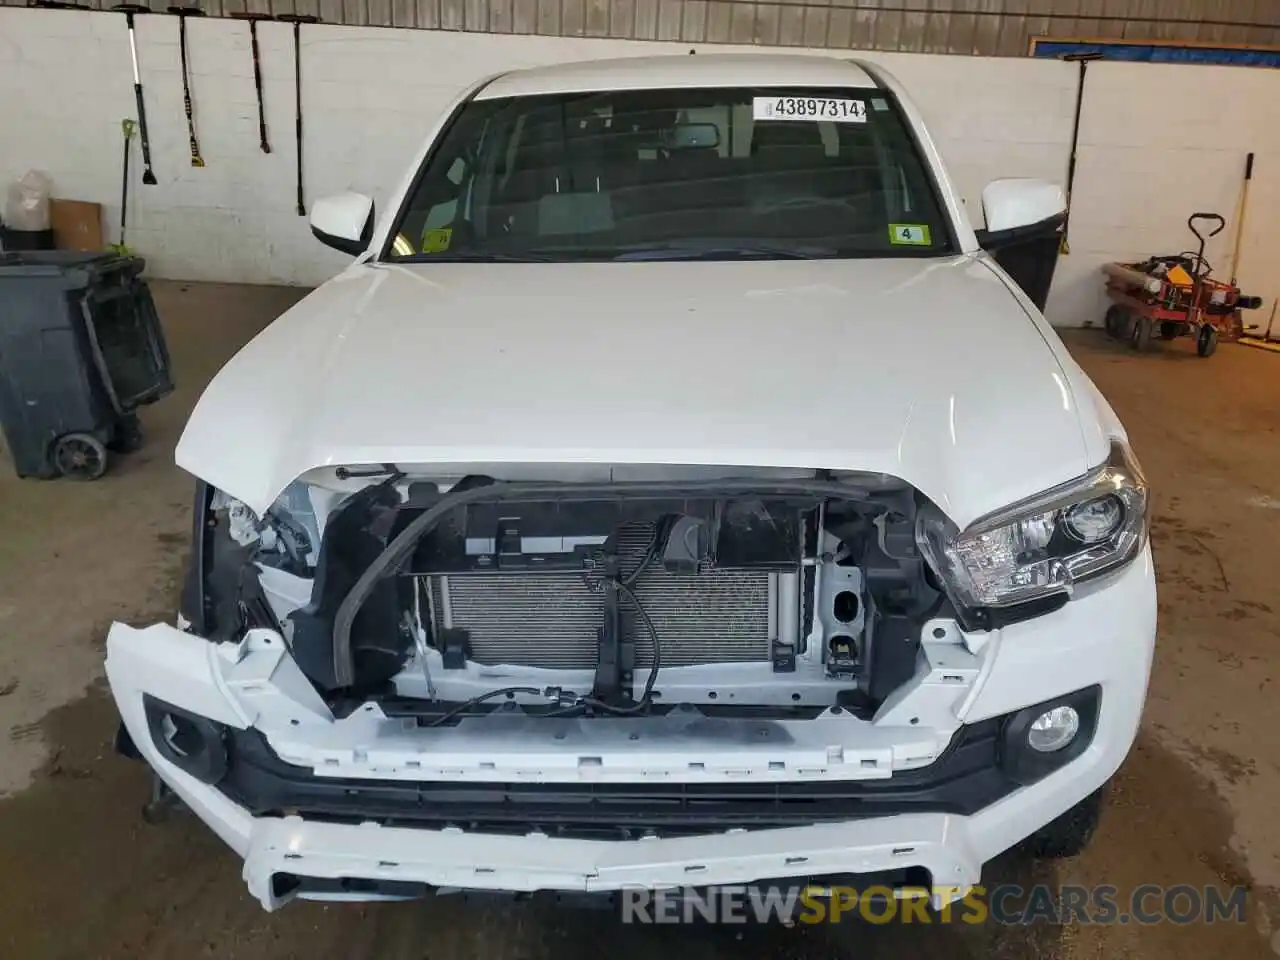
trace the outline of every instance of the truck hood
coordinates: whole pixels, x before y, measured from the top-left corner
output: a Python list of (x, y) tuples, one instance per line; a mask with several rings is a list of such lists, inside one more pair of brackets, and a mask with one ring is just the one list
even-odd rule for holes
[(262, 513), (288, 484), (314, 467), (390, 463), (454, 468), (466, 464), (672, 464), (820, 468), (888, 473), (918, 488), (960, 524), (1085, 472), (1104, 456), (1093, 402), (1080, 387), (1079, 370), (983, 257), (945, 259), (523, 264), (355, 265), (301, 301), (239, 352), (214, 379), (199, 402), (177, 447), (177, 464)]

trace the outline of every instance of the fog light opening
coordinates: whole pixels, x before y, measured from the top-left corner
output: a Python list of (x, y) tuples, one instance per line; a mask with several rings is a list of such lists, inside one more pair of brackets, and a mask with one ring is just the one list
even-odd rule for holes
[(151, 739), (161, 757), (185, 772), (206, 783), (215, 784), (226, 774), (229, 761), (225, 739), (225, 728), (219, 723), (158, 700), (148, 695), (144, 695), (144, 707)]
[(165, 713), (160, 720), (160, 732), (165, 743), (177, 756), (190, 757), (199, 753), (203, 746), (201, 734), (189, 720), (171, 713)]
[(1075, 738), (1080, 728), (1080, 715), (1074, 707), (1067, 705), (1060, 705), (1042, 713), (1032, 722), (1027, 733), (1027, 744), (1033, 750), (1040, 753), (1053, 753), (1067, 747)]

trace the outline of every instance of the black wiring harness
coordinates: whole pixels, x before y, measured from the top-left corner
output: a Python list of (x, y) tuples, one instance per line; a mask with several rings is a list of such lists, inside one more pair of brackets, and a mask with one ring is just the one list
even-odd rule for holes
[(637, 715), (647, 710), (653, 701), (653, 692), (661, 666), (661, 641), (657, 630), (646, 609), (623, 579), (607, 581), (635, 607), (651, 639), (653, 654), (652, 665), (641, 696), (634, 704), (623, 706), (607, 703), (593, 697), (565, 693), (558, 688), (541, 689), (527, 686), (513, 686), (494, 689), (464, 701), (424, 725), (429, 728), (441, 726), (466, 713), (473, 707), (492, 699), (520, 694), (553, 698), (560, 702), (569, 699), (573, 701), (566, 706), (541, 716), (545, 718), (568, 717), (590, 708), (620, 716)]
[(653, 701), (653, 693), (661, 666), (661, 642), (659, 634), (648, 612), (631, 587), (652, 561), (661, 539), (661, 527), (656, 526), (653, 537), (636, 569), (627, 575), (586, 582), (589, 589), (613, 588), (633, 606), (645, 627), (652, 643), (652, 664), (640, 698), (633, 704), (625, 706), (607, 703), (594, 697), (566, 694), (558, 688), (541, 689), (527, 686), (515, 686), (498, 688), (472, 698), (457, 705), (424, 726), (431, 727), (441, 726), (455, 718), (463, 715), (473, 707), (492, 699), (519, 694), (554, 698), (558, 703), (570, 698), (572, 703), (542, 715), (546, 719), (572, 716), (588, 709), (592, 709), (618, 716), (638, 715), (648, 709)]
[[(628, 706), (610, 704), (593, 697), (586, 696), (576, 697), (573, 704), (563, 709), (547, 714), (546, 717), (561, 717), (573, 715), (584, 709), (589, 708), (620, 716), (635, 715), (646, 711), (653, 702), (653, 692), (661, 666), (661, 641), (656, 628), (647, 611), (623, 578), (607, 581), (635, 607), (651, 639), (653, 654), (652, 665), (641, 696), (635, 703)], [(647, 563), (642, 561), (641, 567), (631, 578), (632, 583)]]
[(488, 700), (503, 696), (513, 696), (521, 693), (536, 696), (542, 695), (546, 692), (539, 688), (523, 686), (512, 686), (495, 689), (474, 697), (457, 705), (425, 725), (427, 727), (435, 727), (443, 725), (450, 720), (463, 714), (471, 708)]

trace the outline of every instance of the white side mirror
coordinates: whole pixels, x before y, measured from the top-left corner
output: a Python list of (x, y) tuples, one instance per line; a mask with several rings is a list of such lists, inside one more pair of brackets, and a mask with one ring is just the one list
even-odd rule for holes
[(984, 247), (1015, 239), (1013, 232), (1024, 233), (1056, 230), (1066, 214), (1066, 198), (1061, 186), (1044, 180), (1024, 178), (993, 180), (982, 192), (982, 203), (986, 224), (981, 241)]
[(325, 197), (315, 201), (312, 205), (309, 221), (313, 233), (323, 244), (356, 256), (365, 251), (371, 238), (374, 216), (374, 205), (372, 199), (365, 195), (351, 192)]

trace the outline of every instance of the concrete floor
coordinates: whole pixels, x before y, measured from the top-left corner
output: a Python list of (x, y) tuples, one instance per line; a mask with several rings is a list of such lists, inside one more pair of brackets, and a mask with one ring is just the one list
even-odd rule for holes
[(237, 860), (190, 816), (150, 829), (136, 815), (148, 787), (144, 770), (110, 754), (115, 713), (100, 683), (105, 627), (115, 618), (142, 624), (170, 616), (189, 523), (190, 481), (171, 464), (171, 449), (201, 386), (240, 344), (300, 296), (293, 290), (160, 283), (154, 287), (171, 345), (179, 392), (143, 414), (149, 444), (97, 484), (19, 482), (0, 465), (0, 727), (9, 730), (0, 747), (0, 823), (0, 955), (25, 958), (143, 957), (342, 958), (586, 958), (607, 950), (618, 960), (679, 954), (692, 960), (721, 957), (1036, 957), (1246, 958), (1280, 951), (1280, 820), (1274, 813), (1280, 792), (1280, 700), (1276, 698), (1280, 519), (1280, 355), (1225, 345), (1211, 361), (1198, 360), (1185, 340), (1137, 357), (1088, 330), (1069, 335), (1068, 344), (1123, 417), (1157, 494), (1153, 532), (1160, 582), (1160, 637), (1143, 734), (1116, 780), (1099, 834), (1087, 854), (1065, 863), (1027, 867), (1007, 857), (988, 866), (986, 882), (1110, 883), (1125, 891), (1142, 883), (1251, 886), (1248, 924), (1072, 927), (880, 927), (853, 925), (798, 931), (620, 927), (606, 914), (461, 904), (455, 900), (376, 906), (297, 905), (269, 916), (244, 894)]

